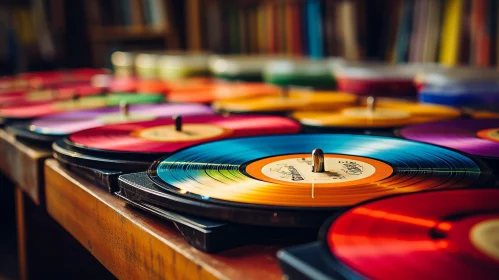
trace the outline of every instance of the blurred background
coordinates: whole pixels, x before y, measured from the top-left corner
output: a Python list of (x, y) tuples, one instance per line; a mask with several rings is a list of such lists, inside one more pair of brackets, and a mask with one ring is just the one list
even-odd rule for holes
[(111, 67), (110, 54), (115, 51), (179, 50), (206, 51), (223, 54), (280, 54), (318, 58), (337, 56), (352, 60), (373, 60), (391, 62), (438, 62), (448, 65), (461, 64), (479, 66), (497, 66), (498, 2), (493, 0), (247, 0), (0, 0), (0, 76), (29, 71), (82, 67)]

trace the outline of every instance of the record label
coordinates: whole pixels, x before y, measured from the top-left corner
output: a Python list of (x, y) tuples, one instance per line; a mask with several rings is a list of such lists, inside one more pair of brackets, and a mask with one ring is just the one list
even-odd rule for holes
[(57, 93), (52, 90), (36, 90), (38, 91), (33, 91), (28, 93), (27, 96), (27, 101), (32, 102), (43, 101), (47, 101), (53, 99), (57, 96)]
[(132, 113), (127, 115), (123, 115), (123, 113), (111, 113), (107, 114), (104, 114), (95, 118), (98, 121), (103, 125), (110, 124), (114, 124), (127, 122), (131, 122), (146, 121), (155, 119), (157, 116), (153, 114), (143, 113)]
[(317, 173), (312, 172), (312, 159), (310, 154), (295, 154), (291, 155), (276, 156), (255, 161), (246, 167), (246, 172), (255, 178), (265, 181), (278, 184), (289, 184), (299, 186), (306, 186), (310, 187), (313, 184), (318, 187), (323, 186), (338, 186), (338, 187), (361, 183), (369, 183), (384, 179), (392, 174), (393, 168), (383, 162), (362, 157), (332, 154), (328, 154), (324, 155), (325, 172)]
[(107, 101), (105, 98), (99, 97), (87, 97), (89, 98), (81, 99), (64, 101), (58, 102), (53, 105), (57, 110), (67, 111), (71, 110), (88, 109), (99, 107), (103, 107), (107, 105)]
[(490, 129), (487, 129), (478, 131), (477, 134), (478, 137), (489, 140), (499, 142), (499, 128), (494, 128)]
[(383, 120), (386, 119), (409, 119), (411, 115), (407, 112), (399, 110), (387, 109), (382, 109), (382, 108), (374, 110), (370, 110), (366, 108), (347, 108), (342, 111), (342, 113), (345, 117), (365, 119), (366, 118)]
[(215, 125), (205, 124), (186, 124), (182, 126), (182, 131), (176, 131), (175, 125), (168, 125), (155, 127), (144, 129), (140, 129), (131, 133), (132, 136), (151, 141), (166, 142), (178, 142), (193, 141), (206, 140), (212, 138), (218, 138), (222, 136), (230, 134), (230, 130)]
[(471, 242), (475, 247), (479, 251), (484, 254), (494, 259), (499, 261), (499, 218), (494, 219), (490, 219), (482, 221), (474, 225), (471, 229), (470, 234), (470, 238)]

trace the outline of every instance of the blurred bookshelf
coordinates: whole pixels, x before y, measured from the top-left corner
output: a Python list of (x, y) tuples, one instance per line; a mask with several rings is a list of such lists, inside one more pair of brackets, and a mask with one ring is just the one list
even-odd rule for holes
[(157, 51), (176, 50), (203, 51), (219, 54), (260, 54), (302, 56), (317, 59), (328, 57), (341, 57), (351, 60), (373, 60), (394, 63), (441, 63), (447, 65), (470, 65), (483, 67), (498, 66), (499, 14), (499, 3), (495, 0), (260, 0), (47, 0), (14, 1), (10, 0), (0, 5), (0, 36), (8, 39), (0, 48), (0, 63), (4, 69), (19, 71), (34, 70), (27, 61), (34, 53), (58, 67), (107, 66), (110, 54), (115, 51)]
[(499, 4), (496, 0), (381, 0), (377, 1), (361, 0), (265, 0), (256, 1), (197, 0), (190, 8), (199, 18), (187, 17), (188, 25), (195, 26), (189, 29), (193, 49), (203, 49), (220, 53), (251, 53), (284, 54), (317, 58), (339, 56), (352, 60), (378, 60), (396, 63), (410, 62), (417, 63), (442, 63), (447, 65), (466, 64), (485, 67), (497, 65), (499, 12), (498, 8)]
[[(147, 45), (151, 45), (158, 49), (175, 49), (179, 47), (177, 30), (175, 29), (173, 7), (171, 0), (113, 0), (107, 1), (89, 0), (85, 2), (85, 8), (87, 24), (87, 29), (93, 60), (93, 66), (103, 66), (102, 58), (108, 54), (111, 48), (118, 46), (122, 49), (133, 48), (137, 48), (137, 41), (144, 41), (140, 44)], [(156, 43), (150, 44), (150, 40)]]

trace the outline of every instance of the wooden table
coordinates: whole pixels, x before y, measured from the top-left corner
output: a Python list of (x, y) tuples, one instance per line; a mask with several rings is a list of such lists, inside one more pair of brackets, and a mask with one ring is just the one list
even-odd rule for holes
[(46, 158), (50, 157), (51, 151), (49, 150), (31, 147), (17, 140), (13, 135), (0, 128), (0, 170), (16, 184), (15, 196), (18, 249), (20, 276), (23, 280), (27, 278), (27, 239), (25, 215), (25, 204), (23, 192), (37, 205), (40, 204), (43, 180), (43, 163)]
[(202, 252), (192, 247), (170, 223), (130, 207), (116, 197), (76, 176), (52, 159), (45, 161), (45, 187), (46, 205), (48, 213), (101, 262), (108, 269), (117, 277), (123, 279), (281, 279), (281, 274), (275, 254), (279, 248), (275, 246), (254, 245), (242, 247), (211, 255)]
[(47, 149), (37, 148), (19, 141), (12, 135), (0, 128), (0, 170), (16, 184), (16, 186), (22, 190), (32, 199), (35, 204), (39, 205), (43, 199), (41, 198), (43, 186), (43, 164), (44, 160), (50, 157), (52, 153), (51, 151)]
[(16, 139), (12, 134), (0, 129), (0, 171), (6, 175), (14, 185), (14, 197), (2, 197), (3, 200), (14, 199), (16, 211), (16, 228), (4, 229), (17, 232), (17, 244), (19, 263), (19, 277), (23, 279), (34, 278), (58, 278), (87, 279), (93, 277), (97, 277), (109, 279), (113, 276), (104, 268), (58, 224), (47, 214), (44, 205), (44, 160), (50, 157), (52, 153), (49, 149), (38, 148)]

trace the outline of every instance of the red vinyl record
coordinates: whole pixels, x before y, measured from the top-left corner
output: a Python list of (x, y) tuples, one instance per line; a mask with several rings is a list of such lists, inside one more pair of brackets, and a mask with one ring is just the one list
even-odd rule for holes
[(454, 190), (427, 192), (387, 198), (364, 204), (347, 211), (333, 222), (327, 233), (327, 244), (338, 264), (337, 270), (348, 278), (352, 277), (374, 279), (499, 279), (499, 189), (482, 189), (480, 190)]
[(294, 121), (283, 117), (267, 116), (249, 116), (238, 115), (229, 117), (217, 116), (195, 116), (183, 117), (181, 121), (181, 127), (178, 131), (174, 119), (167, 118), (150, 121), (110, 125), (84, 130), (70, 135), (69, 139), (80, 147), (109, 151), (124, 152), (172, 152), (182, 148), (209, 141), (238, 137), (277, 134), (296, 133), (300, 131), (300, 125)]

